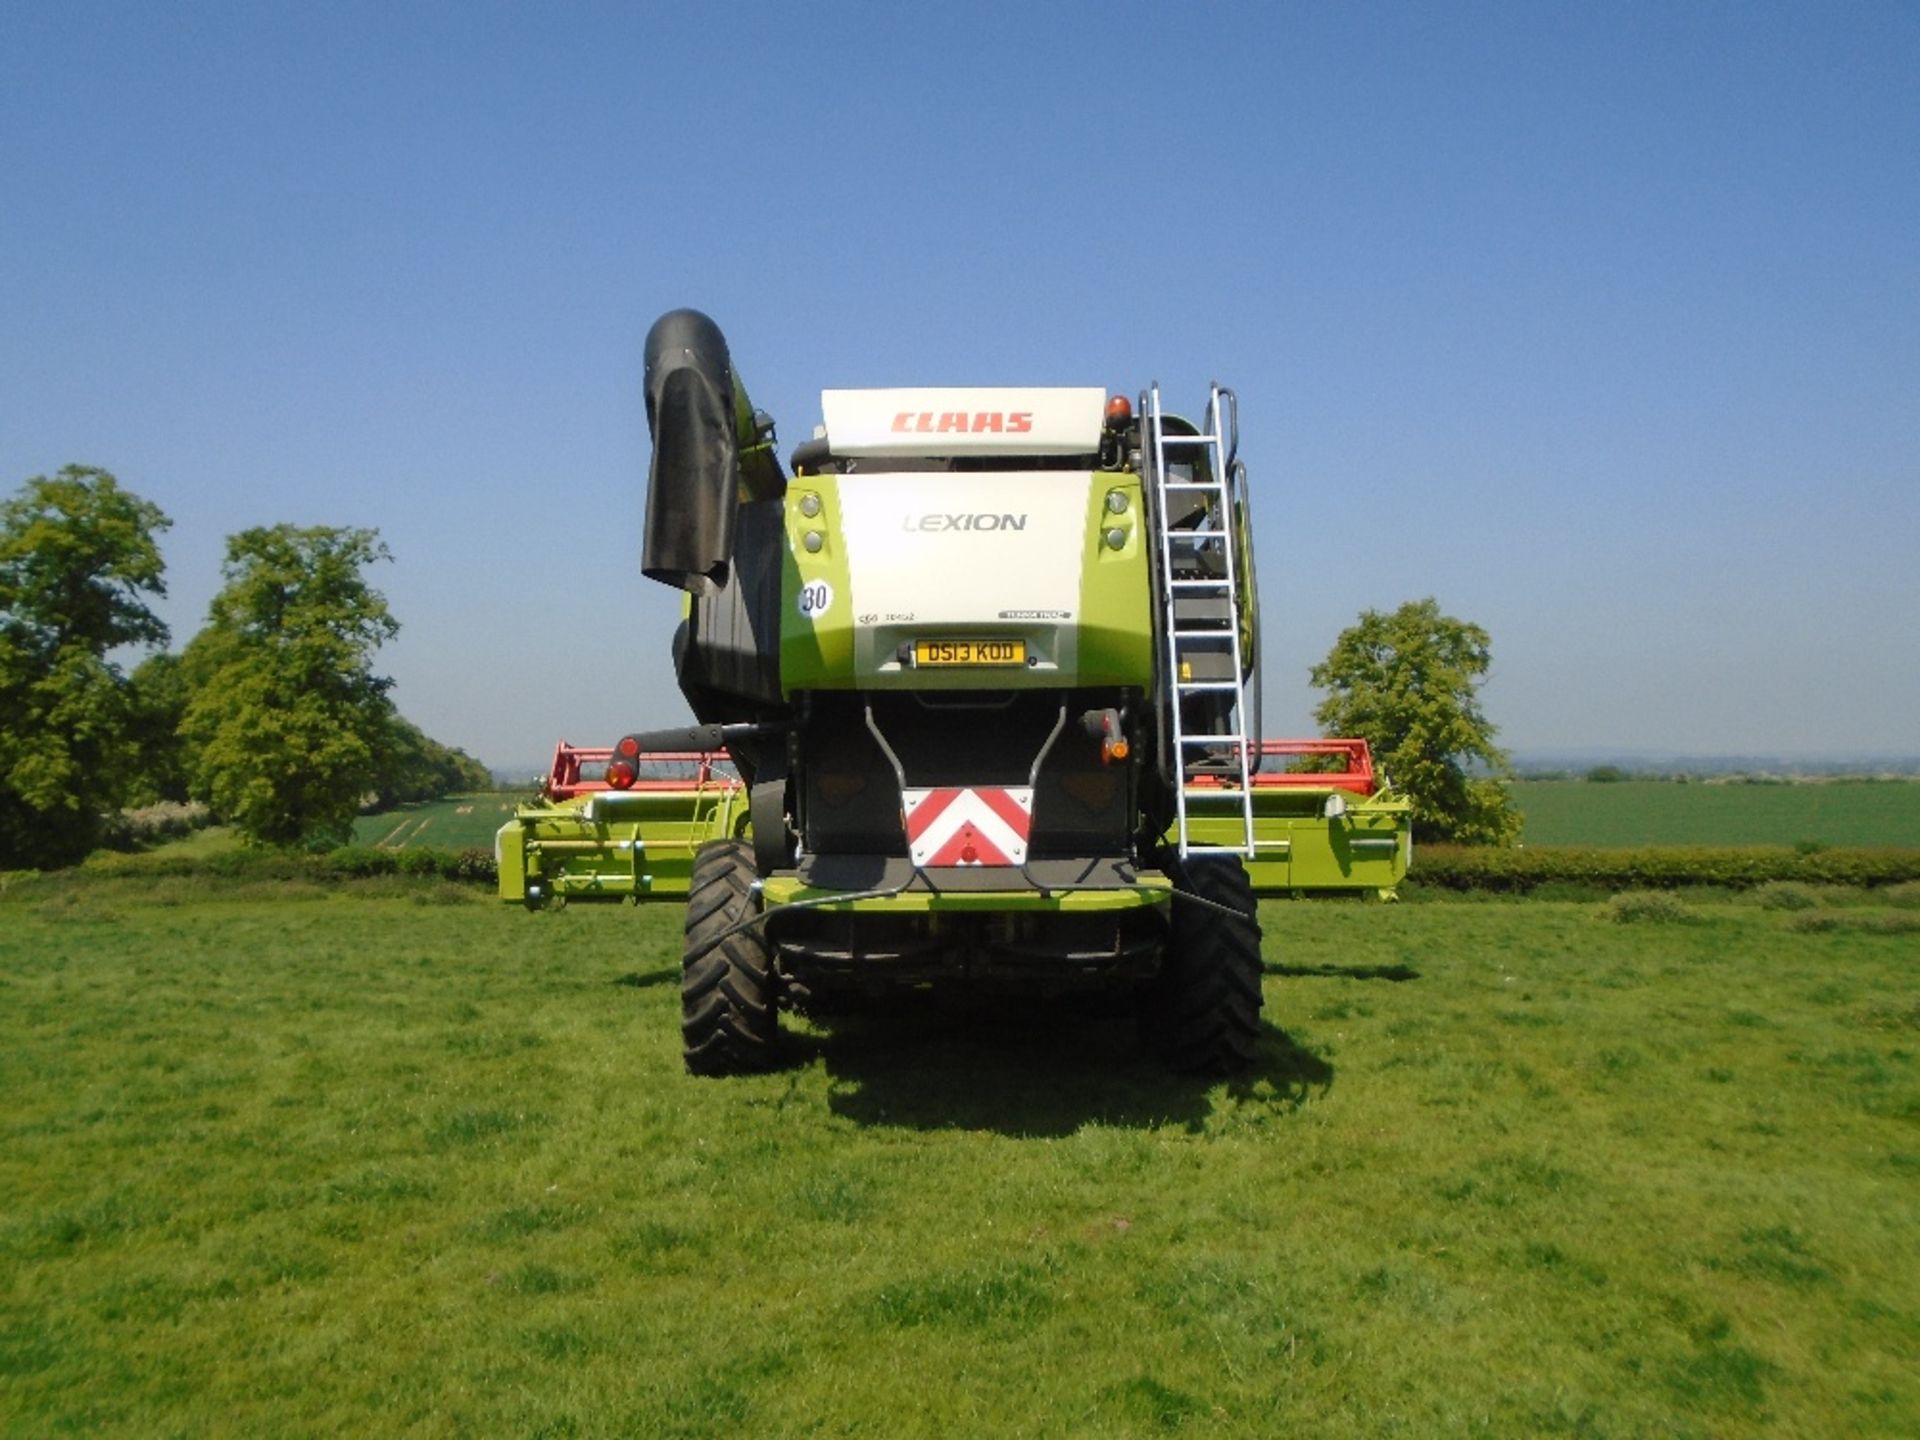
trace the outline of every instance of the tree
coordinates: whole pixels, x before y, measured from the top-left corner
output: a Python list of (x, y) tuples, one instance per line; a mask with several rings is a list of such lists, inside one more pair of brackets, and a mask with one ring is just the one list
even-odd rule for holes
[(493, 781), (486, 767), (463, 751), (437, 742), (404, 717), (394, 714), (382, 749), (380, 772), (376, 789), (376, 804), (383, 810), (402, 804), (437, 799), (450, 794), (490, 789)]
[(181, 658), (192, 692), (182, 721), (194, 793), (255, 841), (278, 845), (343, 843), (362, 799), (376, 785), (393, 712), (386, 693), (392, 682), (371, 672), (374, 653), (399, 631), (383, 595), (366, 581), (364, 568), (391, 555), (374, 530), (283, 525), (246, 530), (229, 538), (222, 572), (225, 584), (211, 604), (207, 626), (189, 645)]
[(149, 805), (161, 801), (184, 802), (190, 794), (187, 749), (180, 731), (189, 697), (188, 682), (180, 655), (161, 651), (145, 658), (129, 675), (129, 733), (139, 760), (130, 778), (126, 802), (130, 806)]
[(1324, 733), (1365, 737), (1396, 788), (1412, 800), (1414, 821), (1421, 838), (1468, 843), (1506, 844), (1518, 837), (1520, 822), (1502, 782), (1512, 774), (1508, 756), (1492, 743), (1496, 731), (1479, 707), (1476, 693), (1491, 665), (1490, 639), (1483, 627), (1442, 614), (1435, 598), (1405, 604), (1390, 614), (1369, 610), (1338, 637), (1326, 660), (1310, 671), (1311, 684), (1329, 693), (1314, 714)]
[(147, 602), (164, 594), (164, 565), (155, 536), (172, 523), (158, 507), (121, 488), (113, 475), (100, 469), (69, 464), (53, 478), (34, 477), (0, 509), (0, 735), (0, 865), (52, 865), (78, 859), (94, 844), (103, 811), (117, 807), (138, 764), (130, 718), (130, 691), (126, 677), (108, 655), (124, 645), (164, 645), (168, 631)]

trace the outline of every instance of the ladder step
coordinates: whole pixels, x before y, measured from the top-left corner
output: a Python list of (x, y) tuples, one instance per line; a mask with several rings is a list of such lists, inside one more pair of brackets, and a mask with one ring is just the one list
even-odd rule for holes
[(1176, 623), (1210, 622), (1229, 627), (1236, 618), (1231, 598), (1226, 596), (1203, 597), (1195, 596), (1175, 600), (1173, 604), (1173, 618)]
[(1185, 673), (1175, 677), (1183, 682), (1222, 681), (1235, 679), (1234, 656), (1229, 643), (1235, 638), (1232, 632), (1208, 631), (1197, 634), (1175, 635), (1175, 659)]
[(1230, 592), (1229, 582), (1223, 577), (1219, 578), (1189, 579), (1183, 578), (1169, 578), (1168, 583), (1170, 587), (1177, 589), (1209, 588), (1225, 592)]
[[(1175, 679), (1182, 684), (1231, 682), (1236, 678), (1235, 656), (1227, 646), (1222, 645), (1217, 648), (1202, 648), (1202, 641), (1177, 642), (1176, 651), (1178, 670)], [(1233, 637), (1229, 635), (1225, 637), (1208, 637), (1208, 641), (1217, 645), (1220, 638), (1231, 641)]]
[(1221, 680), (1219, 681), (1196, 681), (1176, 682), (1175, 688), (1178, 693), (1205, 692), (1215, 692), (1223, 690), (1237, 690), (1241, 688), (1237, 680)]
[(1220, 492), (1224, 487), (1220, 481), (1162, 481), (1160, 488), (1164, 491), (1187, 491)]
[(1233, 639), (1233, 631), (1228, 628), (1218, 628), (1216, 629), (1177, 629), (1171, 632), (1175, 640), (1198, 640), (1227, 641)]
[(1209, 433), (1205, 433), (1191, 436), (1163, 433), (1159, 434), (1159, 442), (1163, 445), (1214, 445), (1218, 443), (1218, 437)]
[(1182, 735), (1179, 742), (1184, 745), (1218, 745), (1223, 746), (1244, 743), (1245, 736), (1235, 733), (1222, 733), (1218, 734), (1194, 735)]

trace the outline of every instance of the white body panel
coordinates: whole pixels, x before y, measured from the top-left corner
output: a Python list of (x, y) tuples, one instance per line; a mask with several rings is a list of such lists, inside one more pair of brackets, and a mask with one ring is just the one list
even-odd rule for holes
[(835, 454), (849, 456), (919, 455), (950, 456), (1002, 453), (1026, 455), (1087, 454), (1098, 452), (1107, 396), (1100, 388), (999, 387), (860, 390), (828, 390), (821, 393), (826, 435)]
[[(1030, 672), (1073, 668), (1082, 568), (1091, 503), (1092, 471), (847, 475), (837, 481), (851, 581), (857, 664), (863, 672), (899, 670), (899, 646), (914, 638), (1022, 637), (1029, 641)], [(992, 671), (978, 671), (977, 682), (991, 684)]]

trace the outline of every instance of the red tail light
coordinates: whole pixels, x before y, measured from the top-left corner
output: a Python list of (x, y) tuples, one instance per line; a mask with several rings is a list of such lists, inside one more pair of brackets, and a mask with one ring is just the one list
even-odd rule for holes
[(632, 786), (636, 778), (636, 772), (633, 765), (624, 760), (614, 760), (608, 764), (606, 771), (606, 781), (611, 788), (623, 790)]
[(636, 757), (639, 752), (638, 741), (632, 736), (626, 736), (619, 741), (616, 747), (619, 754), (630, 759)]

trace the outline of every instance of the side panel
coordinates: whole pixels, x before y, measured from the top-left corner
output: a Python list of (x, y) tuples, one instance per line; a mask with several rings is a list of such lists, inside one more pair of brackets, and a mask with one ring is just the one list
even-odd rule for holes
[[(1325, 801), (1337, 792), (1292, 788), (1255, 790), (1255, 854), (1246, 867), (1254, 892), (1263, 897), (1335, 892), (1389, 895), (1406, 876), (1411, 857), (1409, 802), (1384, 792), (1369, 799), (1341, 796), (1344, 813), (1330, 818), (1324, 812)], [(1193, 843), (1238, 846), (1242, 837), (1237, 816), (1194, 822), (1190, 832)]]
[(502, 898), (515, 901), (524, 900), (526, 878), (525, 855), (525, 829), (517, 812), (516, 817), (502, 826), (496, 834), (494, 850), (495, 856), (498, 892)]
[(534, 804), (520, 807), (496, 839), (499, 896), (504, 900), (539, 906), (556, 899), (683, 898), (687, 896), (694, 853), (708, 841), (742, 833), (747, 809), (738, 783), (645, 792), (602, 793), (559, 804)]
[(676, 639), (675, 658), (679, 683), (697, 718), (720, 723), (742, 718), (746, 706), (777, 706), (782, 698), (779, 673), (784, 539), (780, 500), (765, 500), (738, 505), (735, 523), (737, 547), (724, 583), (688, 596), (687, 623)]
[[(1148, 547), (1150, 542), (1139, 476), (1129, 473), (1094, 473), (1089, 494), (1079, 601), (1079, 683), (1086, 685), (1124, 685), (1150, 688), (1154, 653)], [(1117, 535), (1121, 543), (1116, 547), (1111, 541)]]
[[(855, 623), (838, 476), (796, 476), (785, 498), (785, 552), (782, 562), (780, 617), (781, 687), (787, 697), (800, 690), (846, 686), (853, 684)], [(809, 549), (809, 537), (817, 536), (817, 549)]]

